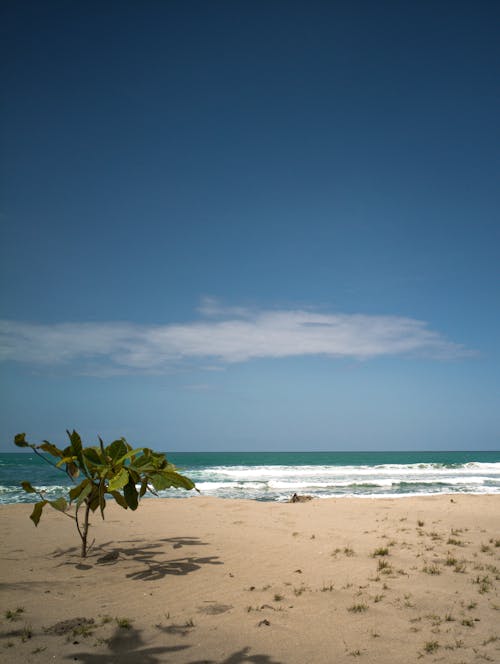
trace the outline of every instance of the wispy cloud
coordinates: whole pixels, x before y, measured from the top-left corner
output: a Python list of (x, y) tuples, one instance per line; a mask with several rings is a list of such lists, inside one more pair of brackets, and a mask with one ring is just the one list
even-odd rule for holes
[(86, 373), (161, 372), (187, 361), (214, 368), (226, 364), (244, 362), (257, 358), (278, 358), (321, 355), (332, 358), (347, 357), (361, 359), (398, 355), (418, 355), (437, 358), (453, 358), (472, 354), (461, 345), (448, 340), (438, 332), (431, 330), (425, 322), (407, 317), (315, 312), (303, 309), (288, 309), (270, 310), (220, 307), (215, 300), (205, 300), (200, 309), (200, 318), (194, 322), (162, 325), (140, 325), (123, 322), (38, 324), (0, 320), (0, 360), (42, 365), (77, 363)]

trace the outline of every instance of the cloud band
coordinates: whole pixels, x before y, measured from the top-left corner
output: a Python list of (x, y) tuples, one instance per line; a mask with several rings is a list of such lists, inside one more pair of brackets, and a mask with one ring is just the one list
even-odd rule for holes
[(422, 355), (437, 358), (452, 358), (471, 354), (462, 346), (450, 341), (421, 321), (406, 317), (353, 314), (331, 314), (302, 310), (267, 310), (219, 309), (210, 301), (201, 308), (201, 319), (183, 324), (143, 325), (121, 322), (36, 324), (2, 320), (0, 324), (0, 360), (42, 365), (94, 362), (123, 371), (164, 371), (178, 362), (209, 360), (225, 364), (243, 362), (258, 358), (279, 358), (322, 355), (333, 358), (345, 357), (363, 359), (397, 355)]

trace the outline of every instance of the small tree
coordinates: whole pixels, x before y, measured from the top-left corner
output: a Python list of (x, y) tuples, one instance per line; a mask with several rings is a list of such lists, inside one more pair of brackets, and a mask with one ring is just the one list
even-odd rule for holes
[[(90, 513), (99, 509), (103, 520), (107, 494), (111, 495), (122, 508), (136, 510), (140, 498), (148, 491), (156, 495), (157, 491), (173, 487), (189, 490), (197, 488), (190, 479), (178, 473), (174, 465), (167, 461), (165, 454), (156, 452), (148, 448), (133, 449), (123, 437), (105, 447), (103, 441), (99, 437), (99, 446), (84, 447), (78, 432), (67, 432), (70, 444), (62, 450), (48, 441), (44, 441), (40, 446), (26, 442), (25, 433), (17, 434), (14, 440), (15, 445), (19, 447), (30, 447), (34, 453), (48, 463), (64, 472), (75, 485), (69, 490), (68, 501), (63, 497), (52, 500), (45, 499), (43, 491), (35, 489), (28, 481), (20, 483), (26, 492), (36, 494), (41, 498), (35, 504), (30, 518), (37, 527), (44, 508), (47, 504), (74, 520), (81, 542), (81, 556), (86, 557), (88, 550), (88, 537)], [(54, 460), (47, 457), (42, 452), (49, 454)], [(83, 507), (83, 519), (80, 511)], [(139, 492), (136, 485), (140, 485)]]

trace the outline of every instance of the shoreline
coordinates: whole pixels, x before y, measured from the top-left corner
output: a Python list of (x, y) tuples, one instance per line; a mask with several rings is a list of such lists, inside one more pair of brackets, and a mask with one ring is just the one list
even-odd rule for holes
[[(485, 492), (487, 491), (475, 492), (471, 491), (465, 492), (451, 492), (410, 493), (360, 494), (339, 494), (324, 496), (313, 495), (306, 492), (297, 495), (306, 496), (308, 500), (322, 501), (343, 500), (363, 501), (372, 500), (404, 500), (433, 498), (454, 499), (460, 497), (491, 497), (495, 496), (500, 497), (500, 491)], [(255, 503), (276, 504), (289, 504), (294, 493), (293, 491), (288, 498), (259, 498), (224, 496), (218, 496), (192, 493), (179, 489), (179, 496), (172, 495), (168, 496), (147, 494), (140, 498), (139, 505), (145, 500), (160, 501), (199, 500), (211, 500), (227, 502), (236, 501)], [(34, 505), (37, 501), (30, 502), (26, 501), (0, 503), (0, 508), (15, 505)], [(113, 503), (113, 499), (108, 496), (108, 505)], [(68, 492), (61, 492), (66, 497)], [(73, 485), (68, 485), (68, 490)]]
[[(311, 495), (316, 498), (355, 497), (414, 497), (428, 495), (481, 495), (500, 494), (500, 456), (496, 453), (434, 453), (429, 456), (424, 453), (319, 453), (242, 453), (220, 454), (212, 453), (187, 455), (174, 461), (184, 474), (192, 479), (204, 495), (225, 498), (285, 502), (295, 493)], [(19, 479), (29, 479), (33, 484), (47, 489), (46, 497), (52, 501), (59, 496), (67, 479), (63, 474), (32, 455), (27, 459), (25, 454), (14, 454), (0, 457), (0, 499), (2, 503), (30, 500), (32, 496), (26, 496), (19, 485)], [(161, 498), (179, 497), (179, 493), (165, 491), (160, 493)]]
[[(270, 664), (327, 664), (353, 661), (396, 664), (404, 651), (406, 661), (477, 662), (477, 657), (498, 662), (500, 653), (500, 495), (449, 495), (390, 498), (336, 497), (297, 503), (206, 497), (147, 500), (134, 513), (109, 503), (104, 524), (97, 513), (92, 518), (93, 549), (85, 561), (78, 557), (79, 540), (71, 520), (47, 508), (37, 529), (29, 519), (31, 503), (0, 504), (0, 521), (4, 540), (0, 543), (1, 619), (0, 661), (173, 662), (177, 664), (255, 662)], [(73, 619), (94, 620), (80, 625), (61, 622)]]

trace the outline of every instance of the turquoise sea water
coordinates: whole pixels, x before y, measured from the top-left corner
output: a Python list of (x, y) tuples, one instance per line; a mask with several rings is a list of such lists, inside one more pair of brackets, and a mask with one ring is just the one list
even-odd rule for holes
[[(348, 496), (376, 497), (464, 493), (487, 494), (500, 493), (500, 451), (470, 452), (259, 452), (171, 453), (167, 457), (194, 480), (202, 495), (216, 496), (224, 498), (243, 498), (267, 501), (286, 500), (295, 492), (320, 497)], [(47, 499), (53, 499), (62, 493), (69, 482), (67, 476), (30, 453), (0, 453), (0, 503), (33, 502), (33, 496), (25, 493), (20, 487), (20, 482), (26, 480), (45, 491)], [(184, 497), (196, 493), (172, 490), (161, 492), (161, 496)]]

